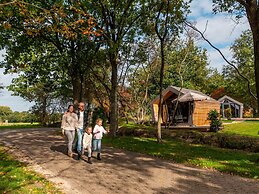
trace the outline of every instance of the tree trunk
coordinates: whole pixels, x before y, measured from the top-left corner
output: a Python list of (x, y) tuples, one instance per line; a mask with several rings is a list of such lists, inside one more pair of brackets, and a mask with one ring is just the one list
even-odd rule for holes
[(47, 126), (47, 97), (45, 96), (43, 96), (42, 107), (42, 109), (41, 122), (43, 126)]
[(111, 85), (110, 104), (111, 108), (110, 109), (110, 132), (111, 136), (115, 137), (116, 136), (116, 132), (118, 128), (118, 100), (117, 89), (118, 81), (117, 83), (118, 73), (118, 68), (116, 60), (117, 59), (115, 55), (113, 55), (110, 60), (112, 68)]
[(254, 40), (254, 60), (255, 76), (256, 85), (257, 101), (257, 105), (256, 116), (258, 116), (259, 106), (259, 41), (257, 37), (257, 40)]
[(71, 77), (72, 77), (73, 96), (74, 103), (75, 105), (77, 104), (81, 101), (80, 96), (81, 85), (80, 83), (79, 76), (75, 74), (77, 73), (75, 71)]
[(248, 20), (250, 25), (253, 36), (254, 50), (254, 61), (255, 79), (256, 84), (257, 102), (257, 107), (256, 114), (258, 117), (259, 105), (259, 22), (258, 24), (259, 18), (259, 13), (258, 15), (259, 10), (257, 7), (257, 2), (255, 1), (256, 2), (251, 2), (250, 6), (246, 7), (246, 11)]
[(160, 78), (159, 87), (160, 85), (159, 94), (160, 98), (159, 99), (159, 106), (158, 115), (157, 132), (157, 141), (160, 143), (162, 141), (161, 130), (162, 112), (163, 99), (162, 95), (163, 87), (164, 71), (165, 56), (164, 53), (164, 43), (165, 42), (161, 41), (161, 65), (160, 74)]

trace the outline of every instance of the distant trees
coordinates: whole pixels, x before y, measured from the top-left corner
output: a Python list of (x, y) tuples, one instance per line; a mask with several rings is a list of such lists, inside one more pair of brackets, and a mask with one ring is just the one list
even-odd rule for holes
[(4, 118), (12, 113), (12, 111), (10, 107), (6, 106), (0, 106), (0, 117), (3, 118)]
[(16, 112), (18, 111), (13, 112), (10, 107), (6, 106), (0, 106), (0, 122), (5, 122), (5, 120), (8, 120), (8, 122), (15, 123), (19, 122), (23, 122), (28, 123), (37, 122), (39, 121), (38, 117), (34, 114), (30, 113), (26, 111), (20, 112)]

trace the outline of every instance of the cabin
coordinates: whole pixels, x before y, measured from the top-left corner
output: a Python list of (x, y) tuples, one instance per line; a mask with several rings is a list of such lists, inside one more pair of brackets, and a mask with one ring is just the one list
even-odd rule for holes
[(222, 116), (222, 118), (226, 118), (225, 114), (225, 110), (228, 108), (232, 109), (231, 110), (232, 118), (243, 118), (243, 110), (244, 108), (243, 103), (237, 101), (230, 97), (226, 95), (224, 96), (217, 101), (219, 101), (221, 105), (220, 108), (220, 112)]
[[(220, 110), (220, 103), (214, 99), (206, 95), (201, 92), (194, 90), (172, 86), (167, 87), (162, 93), (163, 102), (162, 109), (162, 124), (170, 123), (174, 126), (189, 126), (194, 127), (209, 126), (210, 122), (207, 118), (208, 118), (208, 114), (210, 110), (215, 109), (219, 112)], [(151, 102), (153, 121), (155, 122), (159, 121), (158, 120), (159, 95)], [(176, 113), (173, 121), (173, 112)], [(178, 109), (175, 110), (176, 104)]]

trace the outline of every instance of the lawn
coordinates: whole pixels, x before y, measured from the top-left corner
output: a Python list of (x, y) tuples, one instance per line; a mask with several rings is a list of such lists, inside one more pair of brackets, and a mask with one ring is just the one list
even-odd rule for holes
[(172, 160), (178, 163), (183, 163), (183, 164), (199, 166), (203, 168), (211, 168), (220, 171), (252, 178), (259, 179), (259, 153), (251, 153), (239, 151), (218, 148), (202, 145), (195, 145), (182, 142), (174, 139), (166, 140), (161, 144), (157, 144), (156, 139), (152, 138), (125, 137), (124, 137), (113, 138), (115, 139), (107, 138), (103, 139), (104, 144), (114, 147), (131, 151), (138, 152), (161, 158)]
[(35, 123), (30, 124), (32, 123), (1, 123), (0, 125), (0, 129), (11, 129), (26, 128), (37, 128), (42, 127), (40, 124), (35, 122)]
[(22, 163), (13, 159), (10, 155), (6, 153), (6, 148), (0, 146), (0, 159), (1, 157), (0, 164), (0, 193), (36, 193), (34, 194), (40, 193), (38, 194), (45, 193), (63, 193), (53, 186), (53, 184), (48, 181), (40, 175), (39, 175), (31, 170), (28, 169), (25, 164)]
[(259, 137), (259, 121), (245, 121), (243, 122), (237, 123), (233, 123), (224, 125), (224, 129), (219, 133), (233, 134), (246, 136), (250, 136)]

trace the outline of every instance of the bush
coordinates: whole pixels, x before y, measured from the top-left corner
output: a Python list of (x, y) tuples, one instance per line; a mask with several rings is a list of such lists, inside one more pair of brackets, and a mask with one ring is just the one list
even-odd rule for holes
[(222, 134), (220, 133), (214, 134), (195, 131), (183, 131), (176, 134), (175, 138), (186, 141), (186, 142), (196, 144), (204, 144), (223, 148), (234, 149), (243, 150), (253, 152), (259, 152), (259, 139), (254, 137), (243, 136), (237, 135)]
[[(168, 138), (172, 138), (181, 140), (189, 143), (196, 144), (203, 144), (222, 148), (242, 150), (246, 151), (259, 153), (259, 139), (254, 137), (242, 136), (236, 135), (232, 135), (220, 133), (210, 133), (197, 131), (187, 130), (167, 130), (163, 129), (162, 132), (162, 137), (166, 139)], [(138, 127), (120, 127), (118, 133), (119, 136), (124, 136), (147, 137), (156, 137), (156, 130), (154, 129), (149, 129)]]
[(208, 120), (210, 120), (210, 131), (215, 132), (217, 132), (220, 128), (222, 124), (222, 123), (220, 119), (220, 115), (217, 111), (216, 109), (212, 110), (208, 113)]
[(228, 120), (231, 120), (232, 117), (231, 108), (228, 108), (224, 110), (225, 116)]
[(95, 126), (96, 122), (97, 119), (100, 118), (104, 121), (103, 122), (102, 124), (105, 129), (107, 125), (107, 120), (104, 109), (100, 107), (98, 107), (94, 109), (92, 119), (92, 126)]

